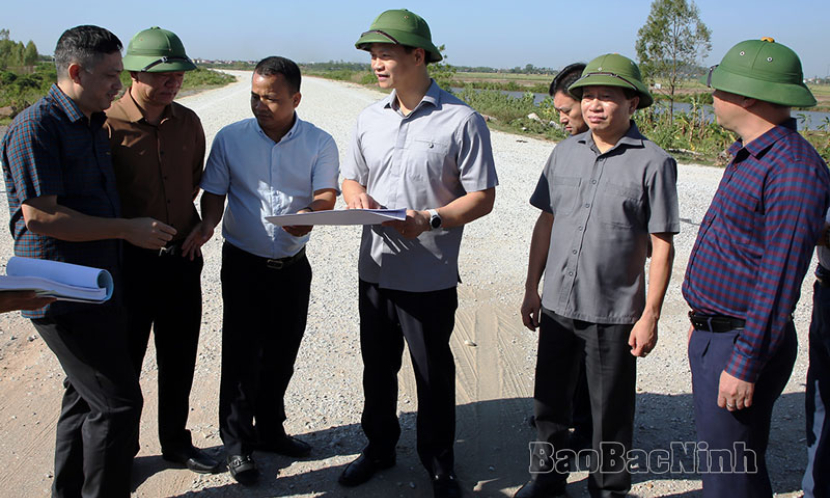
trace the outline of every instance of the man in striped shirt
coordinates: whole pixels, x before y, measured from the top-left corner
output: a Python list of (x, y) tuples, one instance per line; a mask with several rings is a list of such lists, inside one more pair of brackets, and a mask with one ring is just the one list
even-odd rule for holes
[(772, 492), (764, 457), (768, 441), (772, 408), (790, 376), (796, 356), (796, 334), (791, 315), (799, 298), (800, 287), (824, 223), (824, 215), (830, 203), (830, 177), (825, 163), (808, 142), (797, 133), (789, 108), (815, 105), (815, 99), (803, 83), (800, 59), (792, 50), (767, 38), (739, 43), (726, 54), (721, 64), (712, 68), (704, 81), (714, 89), (714, 109), (719, 124), (740, 137), (729, 149), (733, 159), (724, 172), (720, 186), (703, 221), (688, 265), (682, 293), (692, 309), (689, 348), (698, 439), (698, 459), (705, 497), (772, 497)]

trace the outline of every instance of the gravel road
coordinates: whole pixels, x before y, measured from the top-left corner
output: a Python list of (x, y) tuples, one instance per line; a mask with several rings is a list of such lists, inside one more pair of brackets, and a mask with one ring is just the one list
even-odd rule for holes
[[(141, 378), (146, 400), (140, 452), (134, 467), (134, 496), (381, 497), (431, 497), (430, 483), (420, 466), (414, 446), (415, 385), (408, 359), (400, 375), (400, 411), (404, 431), (398, 446), (398, 465), (357, 490), (338, 487), (336, 477), (365, 444), (359, 426), (362, 398), (357, 309), (357, 254), (360, 229), (352, 227), (317, 227), (307, 248), (314, 272), (308, 326), (287, 397), (287, 429), (315, 446), (311, 457), (299, 461), (268, 454), (255, 455), (265, 477), (255, 489), (243, 489), (226, 473), (202, 477), (181, 469), (170, 469), (161, 458), (156, 435), (156, 367), (152, 350), (148, 355)], [(526, 422), (532, 410), (532, 386), (535, 356), (535, 334), (522, 327), (519, 315), (530, 235), (538, 212), (527, 203), (552, 143), (493, 131), (493, 144), (500, 181), (494, 213), (466, 228), (460, 261), (461, 279), (456, 330), (451, 341), (457, 364), (458, 439), (456, 447), (457, 472), (469, 496), (509, 497), (527, 478), (527, 443), (535, 434)], [(0, 456), (6, 469), (0, 476), (0, 496), (47, 496), (51, 485), (55, 421), (58, 415), (63, 374), (56, 360), (28, 322), (15, 314), (0, 315), (0, 426)], [(721, 169), (694, 165), (680, 165), (678, 185), (682, 225), (676, 244), (674, 271), (660, 323), (660, 345), (646, 360), (639, 360), (635, 447), (644, 450), (669, 449), (671, 442), (694, 441), (690, 378), (685, 346), (688, 323), (680, 286), (696, 231), (721, 177)], [(220, 235), (205, 246), (203, 323), (190, 420), (195, 444), (223, 457), (217, 424), (222, 299), (219, 285)], [(800, 341), (798, 362), (786, 391), (776, 408), (768, 457), (776, 496), (798, 496), (805, 462), (803, 405), (812, 278), (807, 278), (795, 317)], [(357, 113), (383, 95), (361, 86), (305, 77), (298, 115), (333, 134), (343, 159)], [(236, 84), (179, 100), (201, 116), (209, 144), (222, 126), (250, 116), (248, 102), (250, 73), (239, 72)], [(699, 497), (700, 479), (692, 473), (671, 474), (643, 464), (634, 478), (633, 494), (645, 497)], [(570, 495), (585, 496), (585, 471), (571, 475)], [(0, 265), (12, 252), (10, 235), (0, 236)], [(0, 196), (0, 210), (6, 211), (6, 196)]]

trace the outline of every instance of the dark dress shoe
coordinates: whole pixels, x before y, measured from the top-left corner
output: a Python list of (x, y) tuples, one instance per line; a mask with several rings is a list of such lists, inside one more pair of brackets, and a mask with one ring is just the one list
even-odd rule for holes
[(230, 455), (227, 459), (227, 466), (231, 475), (236, 481), (245, 486), (250, 486), (256, 484), (260, 474), (255, 463), (250, 455)]
[(269, 452), (291, 457), (299, 458), (308, 456), (312, 452), (312, 447), (308, 444), (296, 438), (287, 435), (277, 438), (258, 442), (254, 445), (254, 449), (260, 451)]
[(567, 496), (565, 489), (566, 487), (566, 480), (561, 480), (540, 479), (530, 481), (523, 486), (515, 493), (514, 498), (558, 498)]
[(183, 465), (195, 473), (208, 474), (218, 472), (220, 465), (218, 461), (211, 457), (205, 452), (191, 445), (191, 446), (179, 449), (164, 451), (162, 453), (162, 458), (167, 461)]
[(460, 498), (462, 494), (461, 488), (455, 475), (451, 474), (446, 474), (444, 475), (439, 475), (433, 476), (432, 481), (434, 496), (436, 498)]
[(390, 468), (395, 465), (395, 459), (394, 455), (385, 459), (371, 459), (361, 452), (361, 455), (347, 466), (341, 474), (338, 481), (341, 485), (350, 487), (357, 486), (366, 482), (378, 471)]

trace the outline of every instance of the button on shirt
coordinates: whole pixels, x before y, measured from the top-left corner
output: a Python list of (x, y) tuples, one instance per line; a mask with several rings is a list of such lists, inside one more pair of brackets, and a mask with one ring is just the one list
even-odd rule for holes
[(734, 159), (725, 170), (717, 192), (702, 222), (689, 260), (682, 293), (692, 309), (700, 313), (725, 315), (746, 320), (746, 326), (739, 336), (725, 371), (742, 380), (755, 383), (763, 366), (777, 350), (800, 295), (801, 284), (808, 268), (814, 246), (820, 235), (830, 200), (830, 175), (824, 162), (809, 143), (795, 131), (795, 120), (790, 120), (782, 126), (775, 127), (745, 146), (739, 140), (728, 149)]
[[(492, 152), (489, 131), (482, 117), (463, 102), (442, 89), (433, 81), (422, 101), (406, 116), (400, 110), (395, 93), (366, 108), (359, 116), (352, 142), (343, 167), (343, 176), (366, 187), (367, 193), (385, 208), (422, 210), (442, 207), (467, 193), (495, 187), (498, 183)], [(426, 231), (415, 240), (404, 238), (393, 228), (367, 224), (363, 230), (358, 271), (361, 279), (384, 288), (416, 292), (425, 292), (455, 287), (458, 282), (458, 257), (463, 227)]]
[(338, 190), (339, 160), (335, 142), (329, 134), (298, 118), (295, 113), (295, 123), (287, 134), (277, 143), (267, 136), (253, 117), (227, 126), (220, 130), (214, 139), (201, 184), (204, 191), (219, 195), (227, 195), (228, 200), (223, 223), (223, 236), (228, 242), (241, 249), (257, 256), (274, 259), (292, 256), (299, 252), (310, 236), (294, 237), (264, 218), (269, 216), (295, 213), (312, 203), (315, 191), (326, 189)]
[(124, 218), (151, 217), (174, 227), (178, 231), (172, 241), (183, 241), (199, 221), (193, 197), (201, 179), (205, 153), (205, 136), (199, 119), (194, 112), (175, 102), (166, 107), (158, 126), (147, 123), (129, 91), (108, 109), (106, 126), (109, 134), (118, 189), (122, 204), (122, 214)]
[(664, 151), (641, 135), (632, 120), (630, 128), (614, 147), (602, 154), (595, 145), (590, 131), (569, 138), (557, 145), (552, 152), (530, 201), (532, 205), (554, 215), (550, 245), (545, 272), (542, 305), (561, 316), (595, 323), (624, 324), (634, 323), (641, 317), (645, 304), (644, 266), (650, 247), (650, 233), (679, 233), (679, 219), (676, 187), (677, 169), (675, 160)]
[[(0, 151), (11, 220), (10, 226), (14, 242), (14, 251), (17, 256), (52, 260), (97, 267), (110, 271), (118, 284), (119, 241), (114, 239), (82, 242), (70, 242), (32, 233), (26, 226), (21, 207), (25, 201), (39, 197), (56, 195), (58, 204), (90, 216), (116, 218), (121, 214), (107, 135), (102, 128), (105, 118), (104, 113), (93, 113), (90, 120), (80, 111), (75, 103), (61, 91), (57, 85), (53, 85), (46, 96), (17, 116), (4, 136)], [(23, 311), (23, 317), (36, 318), (77, 310), (90, 305), (60, 301), (38, 311)], [(115, 302), (115, 297), (111, 300), (99, 306), (109, 306)]]

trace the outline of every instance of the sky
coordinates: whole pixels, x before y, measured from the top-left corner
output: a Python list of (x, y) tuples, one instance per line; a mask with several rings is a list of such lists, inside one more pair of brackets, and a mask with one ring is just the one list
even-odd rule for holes
[[(448, 64), (508, 68), (527, 66), (559, 68), (577, 60), (585, 62), (605, 53), (616, 52), (636, 60), (635, 44), (638, 29), (645, 23), (652, 3), (648, 0), (538, 1), (444, 0), (411, 2), (381, 0), (373, 2), (298, 0), (289, 1), (141, 0), (135, 2), (88, 0), (76, 2), (4, 0), (0, 13), (0, 28), (9, 29), (11, 39), (25, 42), (33, 40), (42, 54), (52, 54), (59, 35), (67, 28), (81, 24), (95, 24), (112, 30), (126, 46), (135, 32), (156, 25), (178, 33), (191, 58), (257, 60), (270, 55), (281, 55), (302, 63), (335, 60), (369, 62), (367, 53), (354, 49), (354, 42), (378, 14), (387, 9), (407, 8), (427, 19), (435, 45), (445, 44)], [(827, 35), (830, 6), (829, 0), (698, 0), (701, 18), (712, 31), (712, 50), (704, 65), (715, 65), (734, 43), (769, 36), (795, 50), (801, 58), (805, 77), (830, 75), (830, 43)]]

